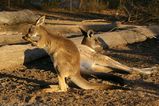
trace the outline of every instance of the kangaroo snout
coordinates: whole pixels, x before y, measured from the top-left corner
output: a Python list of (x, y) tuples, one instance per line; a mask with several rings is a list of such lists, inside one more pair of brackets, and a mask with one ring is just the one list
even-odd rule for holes
[(38, 44), (27, 36), (29, 35), (27, 34), (28, 35), (22, 36), (22, 40), (23, 39), (28, 42), (32, 42), (31, 43), (32, 46), (36, 46)]
[(22, 39), (27, 40), (27, 36), (29, 35), (25, 34), (27, 35), (22, 36)]
[(23, 37), (22, 35), (22, 39), (26, 40), (24, 35)]

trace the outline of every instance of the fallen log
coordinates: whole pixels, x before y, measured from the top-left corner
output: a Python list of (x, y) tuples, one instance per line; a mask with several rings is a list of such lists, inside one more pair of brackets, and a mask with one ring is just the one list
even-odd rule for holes
[(106, 32), (114, 30), (118, 28), (123, 28), (132, 26), (130, 25), (124, 25), (119, 22), (111, 22), (113, 23), (101, 24), (86, 24), (86, 25), (83, 23), (80, 24), (80, 27), (86, 31), (90, 30), (90, 29), (96, 32)]
[(134, 43), (139, 42), (145, 41), (146, 39), (150, 39), (154, 38), (159, 35), (159, 26), (155, 25), (151, 26), (135, 26), (135, 28), (130, 28), (132, 29), (118, 31), (110, 32), (99, 34), (97, 34), (97, 36), (103, 39), (109, 48), (113, 48), (119, 46), (130, 44)]
[(27, 33), (29, 28), (30, 28), (31, 24), (25, 23), (20, 23), (22, 24), (8, 25), (0, 25), (0, 36), (3, 35), (9, 35), (22, 34), (26, 34)]
[(16, 32), (21, 33), (26, 33), (27, 30), (30, 25), (30, 24), (34, 24), (39, 17), (39, 15), (36, 15), (35, 12), (34, 12), (30, 10), (21, 10), (19, 11), (4, 11), (0, 12), (0, 34), (5, 32), (8, 33), (6, 32), (18, 33)]
[[(17, 67), (23, 64), (37, 59), (43, 57), (47, 55), (47, 54), (44, 50), (38, 49), (29, 45), (14, 45), (8, 46), (9, 45), (0, 47), (0, 70), (12, 69)], [(148, 38), (152, 38), (158, 35), (159, 33), (158, 26), (152, 26), (150, 27), (139, 27), (127, 30), (126, 29), (126, 33), (124, 33), (124, 30), (117, 32), (109, 32), (101, 34), (96, 34), (96, 36), (98, 36), (105, 40), (106, 44), (110, 47), (115, 47), (121, 45), (125, 45), (129, 43), (137, 42), (142, 41)], [(76, 44), (80, 44), (81, 40), (84, 37), (77, 37), (73, 38), (69, 38)], [(131, 35), (128, 35), (129, 34)], [(130, 37), (127, 37), (128, 36)], [(135, 37), (132, 37), (133, 36)]]
[[(134, 43), (139, 42), (145, 41), (145, 40), (149, 38), (149, 39), (154, 38), (159, 35), (159, 26), (154, 25), (152, 26), (136, 26), (132, 28), (126, 29), (128, 30), (123, 30), (111, 32), (107, 32), (99, 34), (95, 34), (96, 37), (99, 37), (99, 41), (101, 39), (104, 47), (106, 45), (110, 48), (114, 48), (120, 46)], [(79, 44), (81, 41), (83, 37), (79, 37), (75, 38), (71, 38), (71, 40), (75, 42), (77, 44)], [(103, 42), (104, 39), (104, 44)]]
[[(86, 31), (88, 31), (90, 29), (94, 30), (96, 32), (106, 32), (111, 30), (117, 27), (122, 27), (131, 26), (129, 25), (123, 25), (118, 22), (110, 23), (102, 22), (104, 23), (98, 22), (93, 22), (95, 23), (89, 22), (85, 22), (84, 24), (82, 20), (82, 22), (77, 22), (73, 21), (73, 22), (68, 21), (56, 20), (51, 20), (47, 19), (46, 21), (46, 25), (47, 29), (52, 29), (49, 31), (55, 32), (59, 32), (64, 34), (73, 33), (79, 33), (79, 27), (80, 27)], [(8, 33), (6, 32), (11, 31), (14, 33), (15, 32), (22, 32), (20, 33), (24, 32), (25, 33), (30, 25), (32, 23), (28, 23), (24, 21), (25, 22), (15, 23), (10, 25), (2, 24), (2, 26), (0, 22), (0, 33), (4, 33), (4, 32)], [(34, 21), (36, 21), (35, 19)]]
[(20, 65), (24, 65), (23, 64), (37, 59), (47, 55), (47, 54), (44, 50), (33, 47), (30, 45), (15, 45), (7, 46), (9, 45), (5, 46), (4, 46), (0, 48), (0, 70), (13, 70), (20, 66)]
[[(29, 10), (21, 10), (23, 11), (6, 12), (0, 12), (0, 33), (9, 32), (15, 33), (18, 32), (24, 34), (28, 31), (28, 26), (29, 28), (30, 24), (34, 24), (38, 18), (39, 16), (37, 15), (33, 12)], [(80, 30), (78, 28), (79, 26), (84, 28), (86, 30), (90, 29), (90, 28), (98, 32), (105, 31), (107, 31), (115, 27), (116, 27), (117, 24), (112, 23), (108, 23), (104, 22), (103, 23), (99, 22), (80, 22), (72, 21), (54, 20), (46, 19), (46, 24), (48, 27), (48, 29), (52, 29), (49, 31), (54, 32), (59, 32), (65, 34), (75, 34), (80, 33)]]
[[(99, 34), (95, 34), (95, 36), (99, 37), (99, 39), (103, 45), (105, 47), (114, 48), (119, 46), (123, 46), (125, 45), (134, 43), (139, 42), (145, 41), (145, 40), (154, 38), (159, 35), (159, 26), (155, 25), (151, 26), (133, 26), (135, 27), (130, 26), (133, 28), (128, 28), (127, 30), (123, 30), (111, 32), (107, 32)], [(70, 38), (74, 43), (79, 44), (80, 44), (81, 41), (83, 37), (76, 37), (74, 38)]]
[[(94, 34), (97, 36), (103, 39), (110, 48), (115, 47), (119, 45), (124, 45), (131, 44), (137, 42), (141, 42), (147, 39), (148, 38), (152, 38), (158, 35), (159, 35), (159, 26), (155, 25), (149, 26), (137, 26), (125, 25), (121, 25), (119, 28), (121, 29), (116, 31), (111, 32), (107, 32), (98, 34)], [(82, 38), (81, 33), (78, 25), (74, 26), (75, 25), (70, 25), (66, 27), (65, 25), (60, 26), (58, 25), (46, 25), (47, 30), (51, 33), (53, 34), (57, 34), (70, 38), (74, 39), (76, 43), (77, 42), (80, 43)], [(19, 33), (19, 35), (13, 34), (12, 35), (8, 34), (1, 34), (0, 37), (0, 46), (5, 45), (12, 44), (16, 44), (27, 42), (23, 40), (22, 37), (25, 34)], [(96, 27), (100, 25), (98, 24), (94, 25), (84, 25), (79, 27), (81, 27), (87, 30), (88, 30), (88, 28), (92, 27), (91, 29)], [(77, 37), (78, 38), (73, 38), (73, 37)], [(27, 31), (27, 30), (26, 30), (25, 35)], [(109, 24), (107, 25), (109, 26), (110, 26)], [(105, 26), (107, 26), (106, 25), (102, 25)], [(110, 27), (108, 27), (109, 30)], [(26, 28), (28, 29), (28, 27)], [(79, 37), (80, 35), (81, 37)], [(115, 42), (114, 40), (115, 38)]]
[(16, 34), (11, 34), (13, 33), (9, 34), (5, 35), (6, 34), (0, 35), (0, 46), (8, 45), (12, 44), (11, 45), (15, 44), (19, 44), (20, 43), (21, 44), (27, 42), (21, 38), (23, 37), (21, 36), (25, 36), (18, 33)]
[(35, 13), (29, 10), (22, 10), (20, 11), (6, 11), (0, 12), (0, 25), (12, 25), (22, 23), (31, 23), (29, 24), (34, 23), (35, 23), (36, 19), (37, 21), (38, 16), (36, 15), (35, 14)]
[[(87, 31), (87, 30), (92, 29), (98, 32), (111, 30), (112, 29), (117, 26), (114, 23), (113, 25), (109, 23), (105, 24), (99, 24), (95, 23), (97, 24), (88, 24), (72, 25), (54, 25), (46, 24), (45, 26), (48, 31), (53, 34), (56, 34), (71, 38), (72, 37), (74, 37), (81, 36), (81, 32), (79, 28), (80, 27)], [(32, 24), (27, 24), (21, 23), (23, 24), (8, 26), (1, 27), (3, 26), (1, 26), (0, 30), (3, 30), (1, 31), (3, 32), (0, 31), (0, 46), (4, 45), (20, 43), (26, 42), (22, 39), (23, 34), (24, 36), (28, 31), (28, 30), (31, 25)], [(123, 28), (126, 25), (122, 25)], [(126, 26), (128, 26), (127, 24)]]

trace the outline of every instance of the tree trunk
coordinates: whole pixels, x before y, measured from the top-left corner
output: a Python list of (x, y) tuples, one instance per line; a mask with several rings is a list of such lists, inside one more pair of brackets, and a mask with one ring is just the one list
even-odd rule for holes
[(8, 8), (12, 7), (11, 6), (10, 0), (8, 0)]
[(82, 0), (80, 0), (79, 9), (82, 9), (82, 7), (84, 3), (84, 1)]

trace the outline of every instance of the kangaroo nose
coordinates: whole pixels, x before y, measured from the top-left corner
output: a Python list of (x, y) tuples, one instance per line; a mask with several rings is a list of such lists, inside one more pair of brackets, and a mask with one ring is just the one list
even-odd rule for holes
[(23, 37), (21, 38), (25, 40), (25, 36), (21, 36)]
[(22, 39), (26, 40), (26, 36), (22, 36)]

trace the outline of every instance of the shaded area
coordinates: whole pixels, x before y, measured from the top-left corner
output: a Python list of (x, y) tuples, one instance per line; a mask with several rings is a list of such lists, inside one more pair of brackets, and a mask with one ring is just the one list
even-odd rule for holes
[(159, 45), (158, 47), (159, 44), (158, 39), (149, 39), (141, 43), (137, 43), (129, 45), (126, 46), (128, 47), (121, 49), (110, 49), (106, 50), (106, 53), (105, 54), (110, 56), (114, 58), (116, 58), (120, 60), (127, 61), (130, 63), (133, 62), (133, 63), (137, 62), (141, 62), (143, 61), (147, 63), (152, 65), (153, 66), (154, 64), (158, 64), (159, 62), (159, 57), (158, 59), (159, 55), (158, 53), (159, 49)]
[[(25, 82), (29, 83), (31, 82), (37, 84), (40, 86), (46, 86), (52, 84), (54, 83), (52, 83), (46, 82), (42, 80), (32, 79), (23, 77), (19, 77), (19, 76), (5, 73), (0, 73), (0, 79), (6, 78), (15, 79), (19, 81), (16, 83), (21, 84), (23, 84), (23, 81), (27, 81)], [(35, 86), (34, 84), (34, 86), (32, 85), (34, 88)]]
[(58, 19), (63, 20), (78, 21), (87, 20), (100, 19), (109, 21), (113, 22), (111, 21), (118, 21), (120, 19), (121, 19), (120, 21), (125, 20), (126, 17), (122, 16), (118, 16), (118, 19), (115, 15), (111, 15), (99, 13), (82, 12), (78, 12), (78, 15), (77, 12), (71, 12), (63, 11), (65, 12), (60, 11), (62, 12), (58, 11), (59, 12), (53, 11), (49, 11), (49, 10), (47, 11), (43, 11), (48, 14), (50, 15), (46, 16), (49, 18), (47, 19)]

